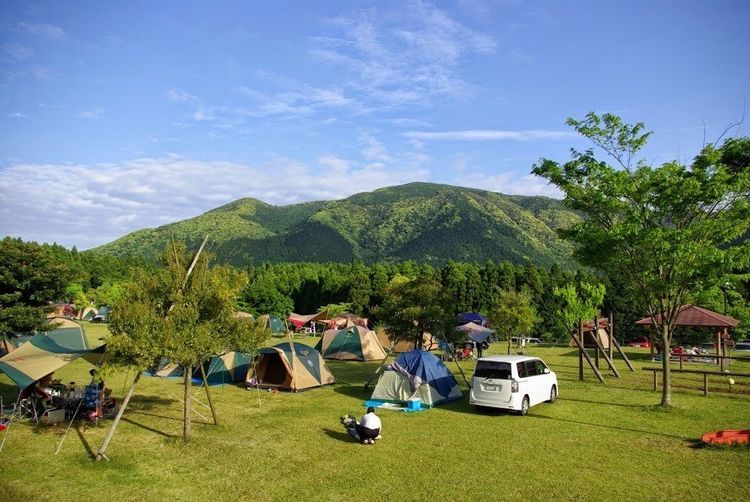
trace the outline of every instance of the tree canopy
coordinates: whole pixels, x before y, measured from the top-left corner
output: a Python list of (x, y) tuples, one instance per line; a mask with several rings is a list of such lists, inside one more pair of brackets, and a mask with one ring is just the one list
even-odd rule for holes
[[(593, 148), (582, 152), (572, 149), (572, 159), (563, 164), (544, 158), (531, 172), (547, 179), (563, 191), (566, 206), (583, 214), (586, 218), (559, 233), (573, 243), (576, 256), (582, 264), (595, 267), (622, 280), (637, 293), (635, 297), (645, 313), (655, 319), (653, 327), (660, 333), (662, 346), (669, 348), (678, 311), (690, 292), (708, 284), (719, 282), (726, 273), (739, 268), (747, 269), (750, 259), (750, 245), (744, 237), (750, 226), (750, 166), (747, 162), (747, 138), (726, 141), (722, 146), (707, 145), (688, 167), (674, 160), (655, 168), (637, 157), (650, 136), (643, 124), (628, 125), (615, 115), (590, 113), (582, 120), (568, 119), (568, 124), (610, 157), (612, 164), (599, 159)], [(671, 403), (668, 363), (664, 361), (662, 405)]]

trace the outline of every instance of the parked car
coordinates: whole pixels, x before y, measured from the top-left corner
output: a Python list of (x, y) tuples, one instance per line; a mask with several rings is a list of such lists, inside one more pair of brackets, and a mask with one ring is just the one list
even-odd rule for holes
[(735, 345), (735, 349), (733, 350), (737, 351), (750, 352), (750, 342), (737, 342)]
[(640, 336), (635, 338), (628, 341), (627, 345), (631, 347), (641, 347), (650, 348), (651, 344), (650, 340), (644, 336)]
[(490, 407), (517, 411), (522, 415), (526, 415), (530, 407), (546, 401), (551, 403), (556, 400), (558, 393), (558, 385), (555, 373), (539, 358), (520, 355), (501, 355), (484, 357), (478, 360), (472, 382), (472, 387), (470, 393), (470, 404), (479, 407)]

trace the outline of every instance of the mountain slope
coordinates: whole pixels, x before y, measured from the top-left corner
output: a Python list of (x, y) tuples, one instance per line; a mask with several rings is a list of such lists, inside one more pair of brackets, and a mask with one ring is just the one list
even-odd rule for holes
[(343, 200), (279, 206), (273, 206), (254, 199), (241, 199), (193, 218), (154, 229), (139, 230), (92, 251), (121, 255), (136, 253), (155, 257), (171, 238), (194, 244), (209, 233), (213, 251), (221, 261), (242, 265), (267, 261), (381, 261), (410, 259), (438, 263), (452, 259), (462, 261), (483, 261), (489, 259), (504, 259), (519, 263), (527, 260), (544, 265), (555, 263), (566, 266), (571, 264), (570, 247), (557, 237), (555, 229), (578, 220), (575, 214), (564, 209), (559, 201), (541, 197), (510, 196), (481, 190), (425, 183), (412, 183), (354, 195)]

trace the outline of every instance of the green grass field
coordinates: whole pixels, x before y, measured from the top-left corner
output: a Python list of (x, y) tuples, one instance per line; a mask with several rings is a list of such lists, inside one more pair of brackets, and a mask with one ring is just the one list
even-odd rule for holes
[[(750, 489), (750, 448), (701, 448), (696, 441), (702, 433), (727, 428), (750, 428), (750, 379), (738, 379), (731, 394), (725, 376), (710, 380), (716, 393), (702, 397), (702, 377), (675, 376), (674, 407), (668, 411), (655, 407), (660, 395), (652, 390), (651, 374), (640, 370), (647, 362), (647, 350), (630, 349), (637, 371), (631, 374), (620, 359), (621, 380), (608, 375), (606, 385), (599, 384), (588, 370), (586, 382), (577, 381), (577, 357), (573, 348), (533, 347), (528, 351), (545, 359), (559, 377), (560, 397), (556, 403), (535, 406), (526, 417), (503, 413), (477, 412), (464, 400), (419, 413), (381, 411), (384, 438), (374, 446), (357, 445), (339, 423), (338, 416), (348, 412), (360, 415), (367, 396), (363, 387), (377, 363), (328, 363), (338, 384), (297, 394), (248, 391), (233, 385), (212, 388), (221, 420), (219, 427), (196, 422), (192, 442), (184, 445), (181, 439), (181, 382), (144, 377), (109, 449), (110, 462), (92, 462), (90, 453), (99, 447), (110, 423), (73, 426), (59, 455), (54, 453), (66, 427), (13, 424), (1, 454), (0, 500), (222, 500), (246, 498), (254, 500), (306, 499), (311, 500), (455, 499), (594, 500), (747, 500)], [(89, 366), (77, 361), (55, 375), (65, 381), (86, 381)], [(125, 376), (115, 375), (107, 381), (117, 397), (124, 393)], [(15, 396), (16, 390), (5, 376), (0, 374), (0, 392), (7, 399)], [(88, 336), (106, 333), (106, 327), (87, 325)], [(750, 362), (734, 362), (732, 370), (750, 372)], [(469, 377), (475, 363), (464, 362), (463, 368)], [(465, 389), (454, 362), (447, 363)], [(195, 387), (195, 396), (205, 402), (205, 391)], [(495, 344), (489, 353), (502, 352), (502, 344)], [(199, 411), (208, 418), (211, 412), (199, 406)]]

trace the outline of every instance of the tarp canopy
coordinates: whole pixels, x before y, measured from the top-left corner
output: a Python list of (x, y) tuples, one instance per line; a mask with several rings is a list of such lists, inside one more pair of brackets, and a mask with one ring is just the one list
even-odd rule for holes
[(368, 326), (368, 318), (363, 318), (353, 314), (348, 313), (346, 314), (339, 315), (331, 319), (325, 320), (326, 324), (329, 329), (342, 329), (354, 326), (361, 326), (367, 328)]
[(458, 314), (458, 320), (459, 324), (464, 324), (472, 322), (481, 326), (486, 326), (487, 320), (485, 317), (478, 313), (470, 312), (462, 313)]
[(47, 332), (38, 333), (13, 351), (0, 358), (0, 370), (7, 375), (21, 388), (27, 387), (39, 379), (84, 356), (91, 364), (98, 364), (104, 357), (104, 344), (92, 346), (86, 338), (80, 326), (71, 321), (67, 321), (66, 326), (59, 326)]
[(367, 361), (385, 359), (386, 353), (379, 341), (375, 332), (361, 326), (353, 326), (345, 329), (325, 331), (315, 348), (320, 352), (324, 359)]
[[(394, 342), (386, 330), (377, 330), (377, 337), (383, 347), (391, 352), (400, 353), (410, 352), (415, 349), (414, 342), (405, 340)], [(421, 349), (429, 351), (438, 349), (439, 345), (438, 340), (428, 333), (424, 333), (422, 338)]]
[(293, 391), (299, 391), (335, 383), (335, 379), (317, 350), (307, 345), (289, 341), (270, 347), (261, 349), (254, 368), (250, 368), (246, 378), (248, 382), (255, 376), (259, 386), (272, 387)]
[(307, 324), (313, 321), (319, 320), (323, 320), (327, 319), (327, 309), (322, 311), (314, 314), (303, 315), (294, 313), (289, 314), (288, 320), (295, 326), (295, 329), (298, 329)]
[(400, 356), (383, 371), (370, 399), (384, 402), (402, 403), (414, 398), (419, 398), (424, 406), (431, 407), (449, 401), (462, 398), (462, 393), (453, 375), (439, 358), (430, 352), (414, 350)]
[(489, 339), (491, 335), (496, 331), (471, 322), (467, 323), (456, 327), (456, 331), (464, 332), (467, 334), (468, 338), (475, 342), (481, 343)]
[[(689, 304), (680, 307), (675, 324), (676, 326), (691, 327), (726, 328), (731, 328), (735, 327), (739, 324), (739, 320), (712, 311), (707, 309)], [(651, 325), (651, 317), (646, 317), (635, 322), (636, 325)], [(657, 324), (660, 323), (661, 315), (655, 317)]]

